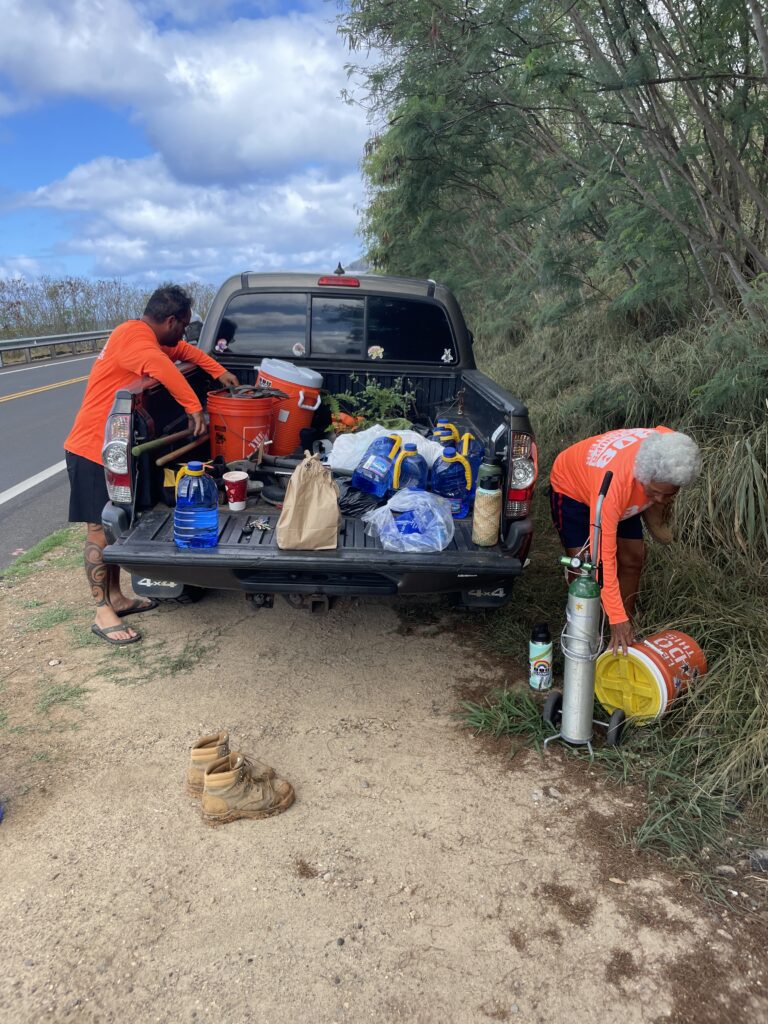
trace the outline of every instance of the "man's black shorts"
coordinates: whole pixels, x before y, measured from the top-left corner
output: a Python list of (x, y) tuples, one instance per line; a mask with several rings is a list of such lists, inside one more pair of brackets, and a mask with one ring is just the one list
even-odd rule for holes
[(109, 500), (106, 484), (104, 466), (100, 463), (96, 463), (84, 457), (65, 451), (66, 464), (70, 482), (69, 522), (81, 522), (101, 524), (102, 510)]

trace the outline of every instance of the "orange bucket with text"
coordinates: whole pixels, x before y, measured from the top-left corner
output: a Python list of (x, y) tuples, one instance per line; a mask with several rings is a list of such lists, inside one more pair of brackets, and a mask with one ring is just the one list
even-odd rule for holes
[[(207, 399), (207, 408), (209, 415), (209, 432), (212, 456), (222, 456), (226, 462), (246, 459), (256, 451), (262, 442), (271, 440), (275, 407), (279, 401), (273, 397), (249, 395), (244, 387), (240, 393), (233, 393), (227, 389), (210, 392)], [(269, 454), (272, 448), (267, 448)]]
[(677, 630), (669, 629), (653, 635), (638, 643), (631, 645), (627, 655), (614, 655), (608, 650), (597, 659), (595, 670), (595, 693), (599, 702), (608, 713), (621, 709), (638, 724), (646, 724), (659, 718), (667, 711), (672, 702), (708, 670), (703, 651), (692, 637)]

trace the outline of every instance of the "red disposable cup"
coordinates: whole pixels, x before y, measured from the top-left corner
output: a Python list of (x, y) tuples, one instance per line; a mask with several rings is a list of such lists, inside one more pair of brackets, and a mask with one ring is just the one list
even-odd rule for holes
[(242, 471), (231, 471), (223, 474), (223, 478), (229, 509), (233, 511), (245, 510), (246, 502), (248, 474)]

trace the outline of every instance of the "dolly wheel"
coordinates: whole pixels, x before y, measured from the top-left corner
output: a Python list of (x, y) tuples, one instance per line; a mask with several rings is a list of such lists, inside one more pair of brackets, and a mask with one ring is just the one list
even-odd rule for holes
[(606, 737), (606, 745), (613, 746), (617, 746), (621, 743), (622, 735), (625, 724), (625, 712), (621, 709), (615, 709), (610, 717)]
[(561, 713), (563, 696), (559, 690), (553, 690), (547, 697), (542, 714), (543, 720), (554, 727), (556, 727), (556, 720)]

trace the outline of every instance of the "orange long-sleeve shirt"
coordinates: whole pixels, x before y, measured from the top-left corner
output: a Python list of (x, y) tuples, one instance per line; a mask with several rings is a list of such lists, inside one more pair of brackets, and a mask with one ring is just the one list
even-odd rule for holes
[(143, 376), (149, 376), (161, 383), (188, 413), (200, 412), (202, 407), (199, 400), (181, 372), (174, 364), (176, 360), (194, 362), (215, 379), (226, 369), (213, 359), (185, 342), (179, 342), (175, 347), (162, 347), (151, 327), (141, 320), (132, 320), (119, 325), (111, 334), (95, 362), (90, 373), (83, 401), (72, 428), (64, 443), (64, 449), (100, 464), (106, 423), (117, 390), (130, 386)]
[(583, 440), (561, 452), (556, 458), (551, 471), (550, 480), (552, 489), (590, 507), (590, 524), (594, 523), (597, 499), (604, 476), (609, 469), (613, 472), (613, 478), (602, 508), (602, 523), (601, 546), (603, 565), (602, 603), (611, 625), (628, 620), (620, 592), (616, 568), (617, 530), (619, 522), (643, 511), (651, 505), (642, 486), (634, 477), (634, 464), (640, 442), (655, 430), (659, 432), (671, 432), (669, 428), (660, 426), (653, 428), (629, 428), (613, 431)]

